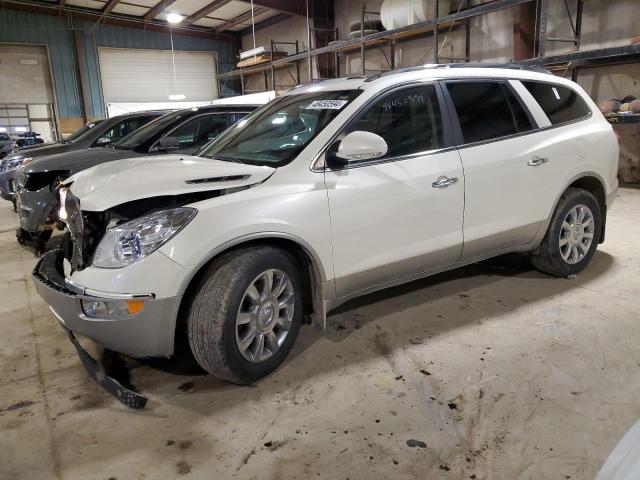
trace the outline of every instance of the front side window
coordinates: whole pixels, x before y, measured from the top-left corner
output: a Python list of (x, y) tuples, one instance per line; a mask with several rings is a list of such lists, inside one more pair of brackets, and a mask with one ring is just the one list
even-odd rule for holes
[(459, 121), (463, 137), (464, 143), (471, 143), (489, 140), (516, 134), (525, 131), (531, 130), (531, 124), (523, 108), (507, 87), (499, 82), (485, 81), (481, 82), (465, 81), (447, 83), (447, 88), (452, 99)]
[(285, 165), (291, 161), (359, 94), (360, 90), (346, 90), (295, 94), (283, 96), (271, 102), (239, 122), (203, 149), (200, 155), (211, 158), (274, 167)]
[(436, 90), (433, 85), (421, 85), (394, 91), (378, 100), (361, 116), (350, 126), (347, 133), (354, 131), (365, 131), (377, 134), (383, 138), (387, 144), (388, 148), (387, 154), (379, 159), (403, 156), (438, 149), (444, 147), (441, 113)]
[(589, 108), (581, 97), (574, 91), (567, 87), (543, 82), (525, 81), (521, 81), (524, 86), (539, 104), (553, 125), (559, 124), (579, 119), (588, 116), (590, 112)]
[(98, 120), (93, 122), (87, 123), (86, 125), (75, 131), (73, 133), (66, 137), (65, 142), (72, 143), (76, 142), (88, 132), (97, 125), (105, 120)]

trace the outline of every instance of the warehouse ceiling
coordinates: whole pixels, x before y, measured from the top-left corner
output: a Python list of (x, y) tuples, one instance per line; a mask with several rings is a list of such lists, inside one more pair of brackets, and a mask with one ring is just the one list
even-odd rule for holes
[[(185, 18), (173, 28), (185, 28), (202, 30), (214, 33), (238, 33), (252, 28), (252, 6), (250, 0), (81, 0), (8, 0), (2, 4), (38, 8), (41, 13), (49, 13), (53, 10), (58, 10), (61, 15), (66, 12), (89, 15), (96, 18), (98, 22), (112, 23), (119, 20), (149, 25), (167, 24), (167, 15), (175, 12)], [(265, 26), (293, 16), (306, 14), (306, 1), (268, 0), (253, 0), (253, 20), (257, 26)], [(45, 6), (48, 12), (42, 11)]]

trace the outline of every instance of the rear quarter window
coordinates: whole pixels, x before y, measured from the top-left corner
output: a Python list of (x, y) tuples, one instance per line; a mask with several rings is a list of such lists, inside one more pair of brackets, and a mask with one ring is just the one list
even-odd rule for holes
[(549, 119), (552, 125), (556, 125), (577, 120), (589, 116), (591, 112), (589, 108), (580, 95), (570, 88), (550, 83), (529, 81), (521, 81), (524, 86), (539, 104)]

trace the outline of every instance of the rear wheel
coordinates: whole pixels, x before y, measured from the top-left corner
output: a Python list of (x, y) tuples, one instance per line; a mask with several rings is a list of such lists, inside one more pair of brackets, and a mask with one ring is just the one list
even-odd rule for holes
[(569, 188), (561, 197), (546, 234), (540, 246), (539, 253), (532, 256), (532, 263), (539, 270), (545, 273), (556, 276), (567, 276), (577, 274), (587, 266), (594, 254), (600, 239), (602, 224), (602, 215), (599, 203), (591, 193), (585, 190), (573, 188)]
[(266, 246), (242, 249), (226, 254), (214, 261), (204, 274), (191, 303), (188, 315), (188, 335), (191, 348), (196, 359), (202, 368), (219, 377), (238, 384), (248, 384), (258, 380), (272, 372), (285, 360), (295, 341), (302, 322), (302, 290), (296, 263), (286, 252), (276, 248)]

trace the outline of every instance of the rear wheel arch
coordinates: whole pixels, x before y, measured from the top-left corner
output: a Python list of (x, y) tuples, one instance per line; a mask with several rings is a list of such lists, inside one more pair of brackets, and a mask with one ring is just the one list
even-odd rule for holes
[(602, 219), (600, 238), (599, 243), (604, 243), (607, 209), (606, 190), (604, 182), (598, 175), (589, 173), (574, 179), (570, 185), (568, 185), (565, 191), (570, 188), (575, 188), (587, 191), (593, 195), (598, 202)]
[(607, 207), (606, 200), (606, 190), (604, 180), (597, 174), (593, 172), (586, 172), (572, 178), (562, 191), (559, 192), (549, 213), (547, 221), (544, 225), (544, 229), (540, 230), (541, 235), (546, 232), (550, 222), (558, 206), (563, 195), (571, 188), (581, 189), (589, 192), (596, 198), (601, 211), (602, 219), (602, 225), (600, 239), (599, 243), (603, 243), (604, 239), (606, 220)]
[(237, 250), (268, 245), (277, 248), (291, 256), (300, 269), (300, 277), (302, 282), (305, 319), (310, 319), (312, 323), (319, 322), (323, 328), (325, 315), (323, 304), (322, 286), (326, 279), (326, 274), (318, 256), (309, 246), (303, 245), (302, 241), (287, 235), (277, 234), (265, 234), (265, 236), (245, 238), (241, 238), (228, 243), (222, 248), (214, 250), (192, 273), (184, 282), (179, 294), (180, 302), (177, 313), (174, 336), (174, 352), (176, 343), (186, 340), (186, 322), (188, 308), (197, 290), (200, 280), (211, 264), (224, 255)]

